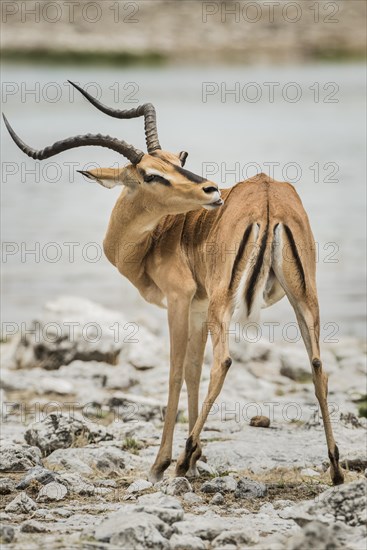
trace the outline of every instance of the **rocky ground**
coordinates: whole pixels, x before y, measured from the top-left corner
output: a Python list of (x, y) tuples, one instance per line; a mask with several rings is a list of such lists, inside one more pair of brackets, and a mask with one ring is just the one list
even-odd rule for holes
[[(346, 475), (346, 484), (337, 488), (330, 487), (326, 446), (316, 404), (305, 352), (301, 344), (276, 345), (261, 341), (255, 344), (232, 342), (233, 363), (220, 399), (212, 410), (203, 435), (204, 455), (199, 464), (200, 478), (173, 478), (174, 460), (162, 482), (153, 486), (147, 480), (147, 473), (158, 448), (167, 393), (168, 363), (168, 344), (151, 319), (140, 320), (137, 326), (128, 325), (122, 315), (80, 299), (64, 298), (47, 305), (44, 317), (33, 325), (33, 332), (18, 335), (2, 344), (2, 420), (0, 468), (1, 537), (4, 548), (31, 549), (170, 549), (175, 550), (234, 549), (364, 549), (366, 531), (366, 419), (360, 416), (365, 395), (365, 348), (362, 342), (350, 339), (323, 346), (324, 365), (329, 373), (329, 398), (336, 437)], [(186, 394), (183, 390), (174, 443), (174, 459), (179, 455), (187, 437)], [(270, 418), (269, 428), (250, 426), (250, 420), (256, 414)], [(202, 398), (208, 383), (210, 354), (208, 350), (202, 378)]]

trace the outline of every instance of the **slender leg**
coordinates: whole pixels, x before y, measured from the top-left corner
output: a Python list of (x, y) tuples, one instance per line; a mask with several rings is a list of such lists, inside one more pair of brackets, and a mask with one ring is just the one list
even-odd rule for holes
[(191, 299), (177, 296), (168, 300), (168, 317), (170, 332), (170, 364), (169, 387), (169, 393), (164, 425), (160, 447), (155, 461), (149, 473), (149, 480), (154, 483), (162, 479), (164, 472), (171, 463), (173, 435), (177, 414), (179, 398), (183, 382), (184, 374), (184, 362), (186, 353), (189, 329), (189, 319)]
[(328, 454), (330, 462), (330, 473), (333, 484), (338, 485), (344, 483), (344, 476), (339, 464), (339, 451), (335, 442), (328, 407), (327, 397), (328, 393), (328, 376), (323, 370), (320, 357), (319, 340), (319, 315), (317, 302), (311, 309), (307, 304), (293, 303), (303, 339), (310, 359), (316, 396), (320, 406), (324, 427), (328, 450)]
[(211, 408), (219, 394), (222, 388), (225, 377), (232, 362), (229, 356), (228, 341), (228, 329), (231, 316), (231, 312), (228, 301), (221, 294), (216, 301), (215, 297), (209, 306), (208, 325), (210, 328), (213, 346), (213, 366), (211, 372), (208, 391), (200, 413), (194, 425), (186, 442), (186, 446), (184, 451), (177, 462), (176, 475), (181, 476), (185, 475), (190, 466), (190, 461), (200, 444), (199, 438), (203, 427)]
[[(206, 321), (207, 315), (207, 305), (193, 302), (191, 309), (189, 337), (187, 350), (184, 364), (185, 380), (187, 388), (188, 400), (189, 424), (189, 435), (194, 426), (198, 416), (199, 398), (199, 390), (202, 367), (207, 336), (207, 325)], [(197, 476), (196, 462), (201, 457), (201, 445), (199, 440), (198, 445), (191, 458), (188, 476)]]
[[(339, 451), (334, 439), (327, 402), (328, 388), (328, 378), (322, 367), (322, 363), (320, 358), (319, 337), (320, 329), (319, 310), (314, 272), (314, 258), (312, 257), (307, 265), (304, 261), (304, 266), (311, 265), (305, 273), (305, 285), (302, 289), (301, 279), (298, 262), (287, 262), (275, 261), (273, 267), (277, 278), (284, 289), (296, 315), (311, 364), (315, 393), (319, 403), (323, 420), (325, 434), (327, 443), (331, 478), (334, 485), (342, 484), (345, 480), (339, 464)], [(303, 250), (307, 252), (307, 248), (312, 249), (311, 245), (305, 241)]]

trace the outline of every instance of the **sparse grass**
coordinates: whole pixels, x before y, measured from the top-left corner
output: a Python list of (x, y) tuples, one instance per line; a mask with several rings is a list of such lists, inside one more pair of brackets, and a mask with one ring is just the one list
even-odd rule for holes
[[(331, 481), (329, 476), (329, 472), (322, 472), (318, 478), (302, 476), (299, 469), (295, 468), (288, 469), (282, 468), (277, 468), (256, 474), (251, 471), (242, 471), (234, 475), (234, 478), (246, 476), (253, 480), (263, 482), (267, 487), (267, 494), (265, 497), (245, 499), (236, 499), (233, 493), (228, 493), (224, 494), (224, 502), (220, 507), (221, 510), (220, 515), (232, 515), (231, 507), (242, 507), (250, 512), (255, 513), (259, 511), (262, 505), (268, 502), (273, 503), (278, 500), (289, 500), (295, 503), (304, 500), (310, 500), (315, 498), (327, 488), (331, 486)], [(203, 504), (208, 504), (213, 496), (212, 494), (208, 494), (200, 492), (200, 487), (205, 480), (214, 477), (220, 477), (217, 475), (213, 476), (207, 475), (194, 479), (190, 479), (193, 490), (203, 498)], [(350, 482), (361, 477), (362, 473), (350, 472), (345, 471), (346, 483)], [(183, 506), (186, 512), (197, 513), (194, 506), (186, 504), (183, 500)], [(225, 472), (220, 475), (227, 475), (231, 472)]]
[(367, 418), (367, 402), (366, 402), (359, 405), (358, 406), (358, 413), (359, 417), (363, 417)]
[(357, 404), (358, 414), (359, 417), (363, 417), (367, 418), (367, 394), (364, 394), (361, 398), (356, 401)]
[(142, 444), (132, 437), (126, 437), (123, 443), (122, 447), (123, 449), (128, 451), (133, 454), (139, 454), (139, 450), (142, 448)]
[(84, 447), (89, 444), (88, 437), (88, 432), (87, 432), (84, 430), (82, 430), (82, 432), (76, 436), (72, 443), (71, 447), (76, 448)]
[(301, 420), (297, 419), (291, 419), (289, 422), (290, 424), (298, 426), (301, 426), (305, 424), (305, 422)]
[(222, 442), (227, 441), (223, 438), (219, 437), (214, 437), (208, 438), (202, 437), (202, 440), (204, 444), (210, 443), (213, 442)]
[(319, 61), (324, 62), (332, 62), (336, 63), (347, 62), (363, 61), (366, 57), (365, 52), (358, 50), (355, 51), (336, 46), (330, 47), (322, 46), (318, 46), (315, 44), (308, 53), (311, 60)]
[(187, 424), (189, 421), (187, 416), (181, 411), (179, 411), (176, 422), (179, 423), (183, 424)]

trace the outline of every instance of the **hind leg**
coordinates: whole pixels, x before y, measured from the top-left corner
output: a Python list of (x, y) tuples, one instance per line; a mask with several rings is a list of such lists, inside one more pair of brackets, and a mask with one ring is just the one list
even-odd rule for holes
[(283, 287), (292, 306), (295, 312), (301, 332), (310, 360), (316, 396), (320, 406), (328, 450), (328, 454), (330, 462), (330, 472), (332, 481), (335, 486), (344, 483), (344, 476), (339, 464), (339, 451), (335, 442), (329, 413), (327, 400), (328, 390), (328, 379), (327, 375), (323, 370), (322, 363), (320, 358), (319, 337), (320, 328), (319, 315), (319, 309), (316, 288), (312, 274), (306, 277), (306, 283), (304, 287), (300, 283), (299, 271), (297, 268), (296, 262), (292, 262), (293, 265), (285, 265), (283, 270), (279, 265), (275, 267), (275, 272), (278, 279)]
[(328, 450), (328, 454), (330, 462), (330, 473), (333, 484), (338, 485), (344, 483), (344, 476), (339, 465), (339, 451), (335, 442), (328, 407), (327, 397), (328, 393), (328, 376), (323, 370), (319, 347), (319, 314), (317, 305), (310, 309), (307, 304), (302, 304), (296, 303), (294, 307), (303, 338), (310, 359), (316, 396), (320, 406), (324, 427)]

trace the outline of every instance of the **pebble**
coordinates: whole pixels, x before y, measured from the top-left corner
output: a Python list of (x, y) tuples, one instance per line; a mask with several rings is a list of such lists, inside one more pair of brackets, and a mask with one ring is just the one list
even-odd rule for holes
[(0, 527), (0, 542), (3, 544), (11, 543), (14, 540), (15, 534), (14, 528), (8, 525), (1, 524)]
[(302, 476), (313, 477), (319, 477), (320, 475), (320, 473), (310, 468), (305, 468), (301, 470), (300, 473)]
[(7, 471), (11, 472), (26, 471), (38, 464), (41, 464), (41, 451), (36, 447), (17, 444), (12, 444), (8, 446), (3, 444), (0, 456), (0, 471)]
[(237, 484), (236, 480), (230, 476), (224, 476), (222, 477), (217, 477), (211, 480), (204, 483), (201, 487), (201, 491), (205, 493), (218, 493), (218, 492), (222, 493), (233, 492), (236, 490)]
[(23, 490), (27, 488), (33, 480), (35, 480), (44, 485), (51, 482), (56, 480), (56, 474), (50, 470), (47, 469), (42, 466), (36, 466), (30, 469), (22, 480), (17, 484), (16, 489), (19, 490)]
[(171, 550), (206, 550), (207, 547), (204, 541), (200, 538), (195, 536), (189, 535), (181, 535), (173, 534), (170, 540), (170, 546)]
[(15, 491), (15, 485), (14, 481), (10, 478), (5, 477), (0, 479), (0, 495), (5, 495), (10, 494)]
[(250, 422), (250, 426), (257, 427), (261, 427), (266, 428), (270, 427), (270, 420), (268, 417), (264, 416), (255, 416), (251, 418)]
[(210, 504), (215, 505), (220, 505), (224, 503), (224, 497), (221, 493), (217, 492), (213, 497), (210, 502)]
[[(59, 476), (59, 482), (66, 486), (67, 490), (72, 493), (89, 496), (95, 494), (97, 490), (91, 482), (87, 481), (81, 477), (78, 473), (65, 473)], [(103, 489), (103, 487), (100, 487), (99, 490)]]
[(138, 503), (136, 507), (136, 511), (142, 511), (156, 516), (169, 525), (182, 520), (184, 515), (184, 513), (180, 501), (172, 496), (169, 496), (159, 491), (160, 492), (144, 494), (138, 497)]
[(239, 480), (237, 486), (235, 493), (235, 498), (253, 498), (264, 497), (267, 492), (266, 486), (261, 482), (252, 480), (248, 478), (244, 477)]
[(193, 492), (188, 492), (183, 495), (183, 499), (186, 503), (191, 504), (193, 505), (202, 503), (203, 501), (202, 497), (198, 495)]
[(28, 513), (37, 509), (37, 505), (24, 491), (15, 497), (5, 508), (5, 511), (19, 514), (23, 514)]
[(22, 524), (20, 529), (22, 532), (29, 533), (41, 533), (49, 531), (45, 524), (37, 521), (35, 520), (29, 520), (23, 523)]
[(175, 496), (182, 495), (189, 492), (192, 492), (192, 487), (188, 480), (184, 477), (177, 477), (163, 482), (162, 483), (160, 490), (168, 495)]
[(62, 500), (66, 496), (67, 492), (67, 488), (63, 485), (56, 482), (52, 482), (42, 487), (38, 494), (37, 501), (57, 501)]
[(139, 479), (135, 481), (127, 488), (126, 492), (130, 494), (137, 493), (141, 492), (152, 487), (153, 485), (152, 483), (144, 479)]
[(47, 456), (57, 449), (71, 447), (77, 439), (84, 437), (87, 443), (88, 434), (90, 430), (85, 421), (80, 420), (71, 415), (51, 413), (43, 419), (30, 425), (25, 432), (24, 437), (28, 444), (37, 446), (42, 452), (43, 456)]
[(121, 509), (111, 514), (102, 521), (95, 529), (95, 540), (103, 542), (108, 542), (118, 548), (125, 549), (135, 549), (153, 548), (156, 550), (169, 550), (170, 546), (165, 534), (170, 536), (172, 532), (164, 522), (154, 515), (143, 512), (128, 511), (125, 509)]
[(258, 542), (259, 538), (257, 534), (253, 531), (249, 529), (244, 529), (246, 530), (226, 531), (217, 536), (212, 542), (212, 548), (228, 548), (230, 544), (235, 548), (247, 548)]

